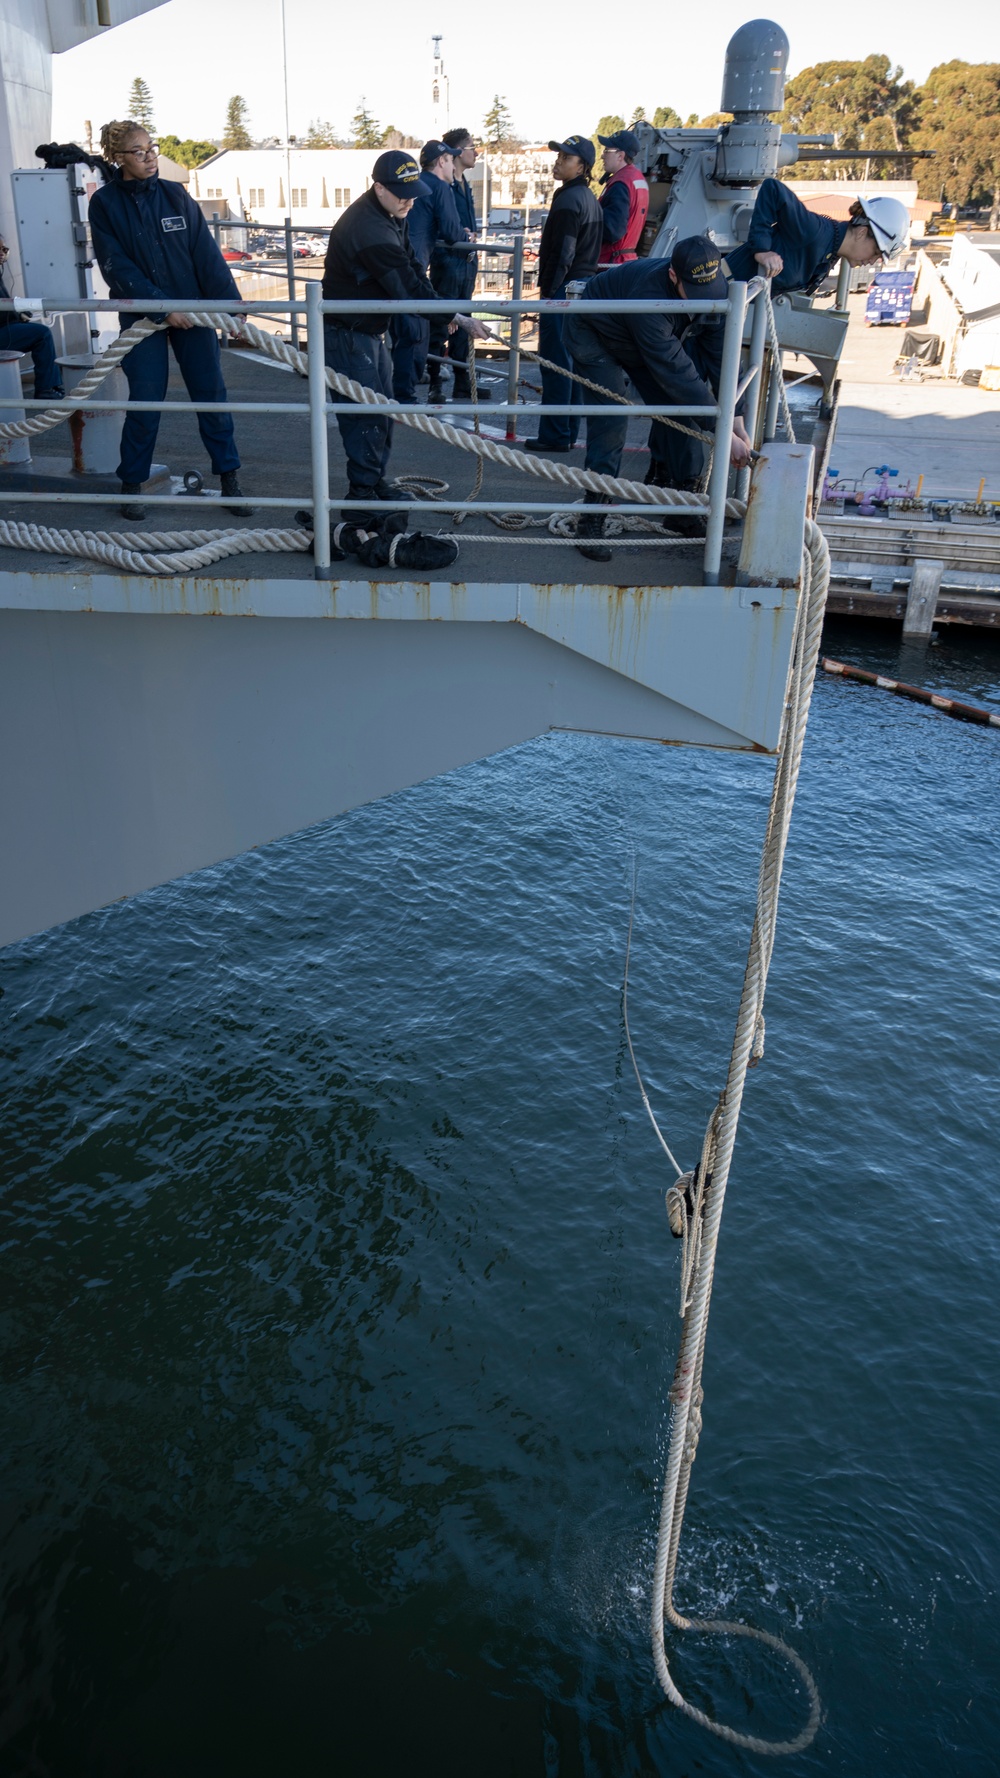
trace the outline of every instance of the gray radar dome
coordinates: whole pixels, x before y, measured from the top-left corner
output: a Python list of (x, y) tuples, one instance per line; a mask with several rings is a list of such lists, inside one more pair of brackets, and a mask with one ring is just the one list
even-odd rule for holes
[(783, 107), (789, 45), (785, 32), (773, 21), (761, 19), (747, 22), (736, 31), (727, 46), (721, 108), (736, 117), (780, 111)]

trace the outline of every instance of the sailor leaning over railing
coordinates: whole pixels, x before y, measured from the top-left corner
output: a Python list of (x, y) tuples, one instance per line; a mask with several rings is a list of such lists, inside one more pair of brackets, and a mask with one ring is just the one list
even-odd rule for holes
[[(671, 259), (642, 260), (611, 267), (591, 279), (566, 318), (564, 336), (577, 374), (613, 393), (607, 396), (589, 388), (586, 400), (608, 405), (608, 417), (588, 417), (585, 468), (617, 477), (627, 432), (628, 410), (613, 399), (625, 395), (626, 377), (645, 404), (711, 406), (716, 402), (723, 355), (724, 316), (669, 313), (602, 313), (591, 310), (593, 301), (631, 298), (725, 300), (729, 290), (717, 250), (707, 237), (692, 236), (676, 244)], [(650, 465), (645, 480), (657, 486), (699, 490), (707, 436), (689, 423), (685, 428), (653, 420), (649, 431)], [(580, 551), (591, 560), (611, 560), (611, 552), (599, 542), (604, 520), (595, 514), (581, 518), (577, 533), (588, 539)], [(722, 442), (736, 468), (750, 462), (751, 443), (738, 412), (730, 436)], [(674, 530), (696, 527), (695, 534), (704, 535), (704, 519), (673, 515), (663, 523)], [(611, 505), (608, 495), (586, 494), (586, 505)]]

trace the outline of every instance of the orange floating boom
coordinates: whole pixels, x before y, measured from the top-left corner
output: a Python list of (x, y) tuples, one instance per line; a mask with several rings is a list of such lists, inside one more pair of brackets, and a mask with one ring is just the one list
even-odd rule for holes
[(846, 677), (930, 705), (944, 713), (965, 721), (1000, 728), (1000, 713), (967, 704), (894, 679), (824, 657), (820, 664), (825, 672)]

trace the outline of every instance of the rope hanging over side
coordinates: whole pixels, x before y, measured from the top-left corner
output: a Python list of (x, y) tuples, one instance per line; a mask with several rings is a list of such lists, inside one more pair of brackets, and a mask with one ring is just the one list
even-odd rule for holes
[[(654, 1569), (651, 1629), (653, 1655), (658, 1679), (669, 1701), (697, 1723), (730, 1744), (764, 1756), (802, 1752), (815, 1737), (822, 1713), (816, 1683), (801, 1657), (780, 1638), (742, 1623), (686, 1617), (673, 1602), (680, 1539), (690, 1476), (702, 1424), (702, 1369), (720, 1224), (747, 1071), (763, 1048), (763, 1001), (774, 940), (780, 879), (818, 656), (830, 569), (829, 551), (819, 527), (807, 519), (803, 562), (804, 594), (800, 602), (779, 751), (759, 871), (756, 908), (726, 1084), (711, 1117), (693, 1187), (684, 1193), (680, 1347), (669, 1397), (672, 1410)], [(782, 1655), (799, 1675), (808, 1696), (808, 1718), (800, 1733), (788, 1741), (771, 1741), (735, 1730), (713, 1719), (685, 1698), (670, 1673), (664, 1641), (665, 1621), (677, 1629), (732, 1634), (760, 1641)]]

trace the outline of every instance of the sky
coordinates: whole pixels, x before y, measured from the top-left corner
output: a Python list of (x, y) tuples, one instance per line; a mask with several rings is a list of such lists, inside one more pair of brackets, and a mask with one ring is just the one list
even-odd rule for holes
[[(450, 123), (478, 130), (495, 93), (505, 96), (517, 133), (532, 141), (590, 132), (601, 116), (670, 104), (682, 115), (705, 115), (719, 108), (725, 45), (735, 29), (756, 13), (751, 0), (718, 0), (714, 6), (631, 7), (619, 26), (603, 0), (575, 0), (572, 7), (533, 8), (522, 18), (517, 7), (431, 6), (400, 0), (334, 7), (329, 0), (286, 0), (290, 131), (301, 136), (316, 117), (345, 134), (362, 95), (378, 121), (420, 137), (431, 133), (431, 30), (443, 30), (445, 67), (450, 79)], [(228, 97), (239, 92), (248, 102), (251, 133), (260, 138), (283, 133), (279, 0), (170, 0), (144, 15), (54, 59), (54, 139), (81, 139), (85, 118), (95, 126), (126, 113), (131, 79), (142, 75), (153, 94), (156, 131), (197, 138), (221, 136)], [(939, 61), (1000, 61), (1000, 7), (992, 0), (913, 0), (882, 18), (867, 0), (794, 8), (779, 0), (772, 13), (790, 38), (790, 72), (828, 59), (859, 59), (876, 52), (890, 55), (919, 83)]]

